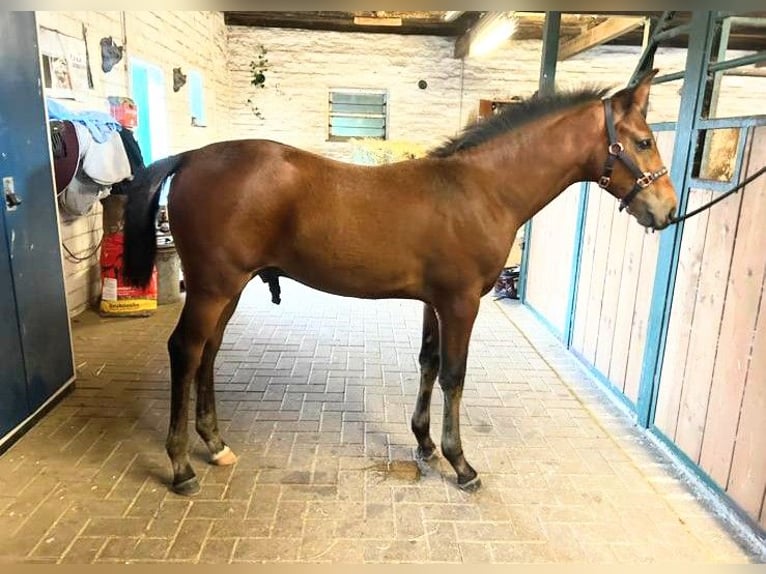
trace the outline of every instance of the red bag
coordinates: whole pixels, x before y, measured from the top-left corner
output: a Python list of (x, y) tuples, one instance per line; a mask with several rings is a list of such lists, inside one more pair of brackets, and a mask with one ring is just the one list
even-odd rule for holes
[(122, 231), (109, 234), (105, 233), (102, 241), (100, 262), (101, 268), (101, 291), (100, 312), (104, 315), (135, 316), (149, 316), (157, 309), (157, 271), (155, 267), (149, 283), (144, 289), (125, 284), (122, 277), (122, 262), (124, 237)]

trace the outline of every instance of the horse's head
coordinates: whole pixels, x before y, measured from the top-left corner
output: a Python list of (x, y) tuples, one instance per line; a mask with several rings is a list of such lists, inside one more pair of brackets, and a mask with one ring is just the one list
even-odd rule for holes
[(671, 223), (677, 206), (677, 197), (672, 183), (658, 151), (651, 131), (646, 122), (646, 115), (651, 82), (658, 70), (653, 70), (641, 78), (635, 86), (623, 89), (604, 101), (604, 113), (608, 142), (599, 185), (607, 190), (620, 200), (620, 210), (625, 209), (643, 226), (654, 229), (663, 229)]

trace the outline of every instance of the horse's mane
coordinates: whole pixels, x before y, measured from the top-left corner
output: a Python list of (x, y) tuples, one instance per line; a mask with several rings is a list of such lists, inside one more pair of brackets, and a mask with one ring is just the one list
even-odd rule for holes
[(498, 113), (485, 119), (481, 119), (468, 126), (458, 135), (428, 153), (430, 157), (447, 157), (464, 150), (478, 146), (508, 131), (549, 114), (577, 105), (596, 100), (600, 100), (609, 92), (610, 88), (587, 87), (574, 91), (562, 91), (544, 96), (535, 95), (505, 108)]

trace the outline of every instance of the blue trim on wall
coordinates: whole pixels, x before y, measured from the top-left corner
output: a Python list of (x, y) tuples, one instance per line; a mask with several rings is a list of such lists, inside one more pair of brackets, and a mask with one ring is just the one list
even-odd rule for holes
[(631, 412), (636, 413), (636, 406), (624, 393), (621, 389), (616, 386), (602, 373), (584, 357), (581, 353), (574, 349), (569, 350), (577, 360), (583, 365), (590, 375), (594, 377), (603, 387)]
[[(579, 264), (584, 223), (578, 218), (583, 217), (583, 202), (587, 209), (587, 192), (583, 192), (578, 217), (576, 254), (573, 271), (565, 339), (556, 327), (535, 308), (522, 299), (535, 318), (560, 340), (564, 341), (570, 352), (596, 381), (631, 412), (636, 415), (636, 422), (665, 449), (672, 460), (687, 470), (701, 482), (766, 544), (766, 531), (751, 517), (694, 461), (654, 425), (654, 420), (660, 381), (661, 368), (666, 346), (683, 230), (683, 223), (662, 232), (657, 261), (640, 382), (638, 399), (635, 404), (585, 357), (571, 347), (571, 335), (576, 309), (576, 293), (579, 286)], [(693, 12), (690, 28), (690, 44), (684, 73), (685, 80), (677, 122), (665, 122), (651, 126), (654, 131), (677, 130), (671, 166), (671, 178), (679, 196), (679, 214), (686, 212), (691, 187), (700, 187), (703, 182), (692, 180), (692, 159), (700, 130), (729, 127), (749, 127), (763, 124), (765, 116), (708, 120), (700, 118), (705, 86), (706, 73), (715, 22), (715, 13), (708, 11)], [(746, 134), (742, 134), (737, 150), (734, 182), (741, 178)], [(731, 187), (730, 183), (719, 185), (713, 181), (708, 187), (718, 190)], [(522, 266), (522, 278), (526, 270)]]
[(750, 516), (696, 463), (687, 455), (669, 438), (658, 428), (653, 423), (648, 430), (652, 436), (666, 448), (667, 448), (671, 456), (677, 460), (675, 461), (688, 470), (718, 497), (731, 510), (746, 524), (751, 528), (754, 534), (762, 533), (759, 537), (766, 544), (766, 534), (761, 526)]
[[(741, 172), (744, 162), (746, 141), (747, 142), (750, 129), (755, 126), (743, 126), (737, 125), (728, 127), (739, 130), (737, 145), (735, 152), (735, 165), (733, 169), (732, 177), (730, 181), (720, 181), (700, 178), (698, 177), (690, 177), (689, 183), (689, 187), (695, 189), (703, 189), (715, 192), (727, 192), (739, 182), (741, 178)], [(726, 128), (715, 128), (718, 129), (728, 129)], [(701, 131), (703, 129), (698, 127)]]
[(751, 127), (740, 129), (738, 146), (736, 152), (736, 162), (731, 184), (733, 186), (734, 182), (739, 182), (742, 178), (742, 171), (745, 161), (745, 149), (748, 138), (752, 131)]
[[(652, 423), (649, 427), (643, 429), (665, 447), (673, 461), (689, 471), (717, 496), (731, 511), (756, 534), (764, 532), (760, 525), (742, 509), (733, 500), (716, 482), (695, 463), (657, 427)], [(570, 352), (591, 376), (615, 399), (631, 413), (638, 415), (636, 405), (617, 387), (588, 361), (584, 356), (574, 349), (569, 348)], [(547, 319), (531, 306), (527, 304), (527, 308), (532, 314), (539, 321), (558, 338), (561, 339), (560, 334)], [(762, 540), (766, 544), (766, 536), (761, 536)]]
[(532, 221), (531, 219), (524, 225), (524, 233), (522, 245), (522, 254), (518, 287), (519, 300), (523, 303), (527, 303), (526, 293), (528, 269), (529, 267), (529, 257), (532, 229)]
[(658, 122), (649, 124), (650, 129), (654, 132), (665, 131), (675, 131), (676, 127), (676, 122), (669, 121), (667, 122)]
[[(661, 368), (664, 355), (683, 232), (683, 222), (665, 230), (661, 234), (647, 330), (647, 335), (642, 364), (637, 408), (639, 424), (647, 428), (654, 420)], [(671, 164), (671, 178), (679, 197), (678, 214), (685, 213), (689, 195), (688, 182), (691, 175), (691, 159), (696, 142), (695, 122), (699, 115), (699, 107), (705, 88), (704, 76), (712, 35), (709, 31), (714, 23), (713, 13), (709, 11), (693, 12), (682, 96), (677, 124), (676, 143)]]
[(538, 310), (534, 306), (529, 303), (524, 303), (525, 306), (537, 320), (541, 322), (556, 338), (565, 343), (564, 335), (555, 325)]
[[(591, 375), (614, 397), (622, 404), (627, 407), (630, 412), (636, 412), (636, 408), (633, 402), (617, 387), (579, 352), (567, 345), (569, 351), (585, 369)], [(531, 305), (527, 303), (525, 306), (535, 318), (559, 340), (565, 343), (562, 333), (543, 315)]]
[(575, 229), (574, 246), (569, 294), (567, 305), (566, 319), (564, 339), (567, 348), (571, 348), (576, 309), (576, 304), (579, 287), (580, 274), (582, 259), (582, 253), (584, 233), (587, 213), (587, 207), (590, 187), (589, 182), (582, 182), (579, 189), (578, 214)]
[(744, 116), (717, 118), (703, 118), (698, 121), (697, 127), (700, 129), (713, 129), (731, 127), (752, 127), (766, 125), (766, 115), (758, 115), (754, 116)]

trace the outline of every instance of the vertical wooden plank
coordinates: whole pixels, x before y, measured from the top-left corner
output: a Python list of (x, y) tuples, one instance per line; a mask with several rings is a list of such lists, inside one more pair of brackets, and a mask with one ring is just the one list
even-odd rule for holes
[(583, 350), (587, 320), (589, 309), (588, 304), (592, 282), (593, 261), (595, 254), (595, 241), (601, 201), (601, 190), (592, 185), (589, 188), (583, 236), (583, 244), (581, 254), (581, 267), (579, 277), (579, 283), (576, 287), (577, 291), (573, 332), (571, 347), (579, 353)]
[[(595, 365), (599, 372), (608, 377), (614, 339), (623, 264), (625, 255), (628, 226), (636, 225), (635, 221), (629, 214), (618, 214), (613, 216), (612, 228), (607, 261), (602, 302), (602, 309), (598, 327), (599, 331), (595, 355)], [(622, 382), (612, 380), (613, 384), (620, 387)]]
[(564, 191), (561, 197), (563, 213), (552, 222), (553, 230), (560, 239), (550, 263), (553, 272), (551, 285), (556, 285), (556, 296), (552, 299), (553, 304), (550, 314), (556, 318), (556, 323), (563, 335), (568, 319), (567, 315), (570, 291), (573, 287), (572, 280), (573, 259), (575, 251), (575, 240), (579, 206), (580, 182)]
[[(646, 343), (653, 288), (660, 242), (660, 233), (644, 234), (641, 256), (638, 285), (631, 327), (629, 354), (626, 369), (624, 383), (624, 392), (626, 397), (636, 405), (638, 398), (638, 394), (643, 363), (643, 356)], [(663, 159), (672, 157), (675, 138), (675, 132), (659, 132), (655, 137), (659, 153)]]
[(733, 246), (742, 195), (738, 194), (718, 204), (710, 210), (690, 339), (676, 434), (676, 443), (694, 462), (699, 462), (713, 371), (720, 330), (724, 301), (731, 263)]
[(626, 245), (622, 267), (613, 345), (609, 368), (609, 379), (625, 393), (625, 380), (630, 349), (630, 341), (636, 302), (638, 295), (638, 284), (642, 255), (643, 238), (646, 232), (638, 225), (634, 223), (627, 227)]
[(735, 446), (730, 478), (727, 491), (732, 498), (755, 520), (763, 521), (762, 504), (766, 487), (766, 449), (763, 444), (766, 438), (766, 300), (762, 291), (755, 337), (752, 351), (750, 367), (747, 375), (740, 419)]
[[(668, 329), (666, 346), (661, 371), (654, 424), (670, 439), (675, 439), (678, 413), (681, 397), (696, 296), (702, 262), (704, 243), (709, 212), (706, 211), (684, 222), (683, 236), (679, 256), (679, 262)], [(712, 192), (699, 190), (691, 190), (686, 211), (691, 211), (711, 200)]]
[(612, 222), (617, 208), (617, 204), (615, 198), (606, 192), (602, 190), (600, 201), (599, 220), (597, 224), (591, 287), (588, 302), (588, 312), (583, 349), (583, 355), (591, 365), (595, 363), (595, 354), (598, 338), (603, 295), (611, 233)]
[[(639, 293), (639, 272), (644, 259), (643, 246), (645, 230), (633, 222), (628, 228), (622, 269), (613, 346), (609, 367), (609, 379), (617, 386), (622, 389), (624, 394), (635, 403), (638, 394), (637, 379), (633, 379), (636, 383), (627, 384), (627, 374), (629, 354), (635, 354), (638, 347), (645, 346), (637, 340), (633, 341), (636, 348), (630, 343), (634, 323), (637, 327), (636, 331), (643, 332), (640, 326), (643, 311), (636, 315), (636, 303), (640, 300), (642, 305), (647, 293)], [(672, 157), (675, 135), (675, 131), (663, 131), (655, 134), (658, 150), (663, 159)], [(655, 256), (650, 263), (657, 261)]]
[(625, 379), (625, 396), (636, 405), (638, 398), (638, 392), (647, 334), (653, 287), (659, 249), (659, 233), (644, 234), (637, 293), (632, 322), (629, 354)]
[[(723, 316), (717, 357), (711, 385), (710, 404), (703, 441), (700, 464), (703, 469), (716, 483), (725, 488), (729, 476), (739, 414), (749, 362), (759, 303), (761, 298), (766, 264), (766, 229), (763, 224), (766, 219), (766, 177), (754, 181), (741, 191), (742, 205)], [(751, 151), (747, 169), (742, 170), (745, 178), (766, 163), (766, 128), (759, 128), (755, 133), (749, 145)]]
[(551, 237), (551, 223), (554, 214), (558, 214), (558, 206), (559, 198), (556, 198), (534, 217), (531, 229), (531, 236), (529, 242), (528, 267), (525, 296), (527, 303), (544, 316), (549, 316), (549, 303), (546, 299), (556, 295), (548, 289), (550, 283), (552, 250), (561, 238), (556, 236)]
[(526, 298), (528, 303), (542, 315), (563, 335), (567, 317), (568, 300), (571, 281), (572, 258), (574, 253), (574, 238), (577, 219), (579, 183), (566, 190), (535, 216), (529, 255)]

